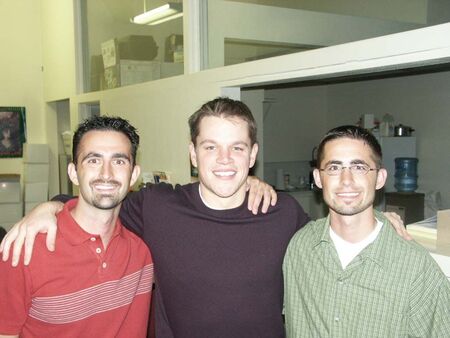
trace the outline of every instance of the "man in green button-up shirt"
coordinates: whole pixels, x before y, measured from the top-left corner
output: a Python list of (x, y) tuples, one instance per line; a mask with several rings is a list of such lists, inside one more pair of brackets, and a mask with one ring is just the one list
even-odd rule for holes
[(421, 247), (414, 242), (404, 240), (396, 234), (385, 217), (374, 210), (373, 205), (376, 190), (382, 188), (386, 180), (386, 170), (381, 167), (381, 148), (374, 136), (362, 128), (352, 126), (342, 126), (327, 132), (318, 149), (318, 168), (314, 172), (315, 183), (323, 190), (324, 199), (329, 207), (329, 216), (308, 224), (294, 236), (290, 243), (284, 260), (286, 333), (288, 337), (440, 337), (450, 337), (450, 284), (430, 255)]

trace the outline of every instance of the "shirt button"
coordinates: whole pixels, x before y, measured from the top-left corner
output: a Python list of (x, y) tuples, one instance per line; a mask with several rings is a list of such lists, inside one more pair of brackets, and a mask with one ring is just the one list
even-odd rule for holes
[(340, 320), (340, 318), (339, 317), (335, 317), (334, 320), (335, 322), (339, 322)]
[(94, 237), (92, 237), (89, 239), (93, 242), (97, 241), (96, 240), (96, 238)]
[(101, 248), (96, 248), (96, 253), (100, 254), (102, 252)]
[(107, 263), (105, 262), (102, 263), (102, 268), (106, 268), (107, 267)]

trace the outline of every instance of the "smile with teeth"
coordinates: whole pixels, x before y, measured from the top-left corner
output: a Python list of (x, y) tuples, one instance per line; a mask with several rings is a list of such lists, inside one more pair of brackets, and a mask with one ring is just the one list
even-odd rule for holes
[(236, 174), (236, 172), (232, 170), (228, 170), (230, 171), (213, 171), (214, 175), (221, 177), (230, 177)]
[(345, 199), (345, 197), (350, 198), (355, 197), (359, 195), (359, 192), (342, 192), (340, 193), (336, 193), (336, 195), (340, 197), (344, 197)]
[(94, 189), (101, 191), (108, 191), (116, 189), (118, 186), (119, 185), (115, 183), (97, 182), (92, 185)]

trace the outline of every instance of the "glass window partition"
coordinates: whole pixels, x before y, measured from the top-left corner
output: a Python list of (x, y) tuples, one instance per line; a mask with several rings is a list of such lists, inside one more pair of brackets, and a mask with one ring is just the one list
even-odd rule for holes
[(348, 0), (207, 0), (208, 24), (208, 63), (207, 68), (213, 68), (281, 55), (350, 42), (420, 28), (450, 21), (450, 1), (434, 0), (388, 0), (370, 1)]
[(88, 92), (109, 89), (183, 74), (184, 68), (182, 1), (127, 0), (98, 0), (92, 1), (80, 0), (81, 37), (83, 66), (83, 84), (84, 92)]

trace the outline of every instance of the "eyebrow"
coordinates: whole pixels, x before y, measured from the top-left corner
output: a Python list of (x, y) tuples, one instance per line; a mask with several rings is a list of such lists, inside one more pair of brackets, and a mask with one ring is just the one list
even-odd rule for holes
[[(249, 146), (245, 141), (237, 141), (231, 144), (232, 146), (241, 145), (246, 147), (250, 147)], [(219, 144), (216, 141), (208, 139), (202, 141), (197, 145), (202, 145), (206, 143), (217, 144)]]
[[(355, 159), (355, 160), (350, 161), (349, 165), (361, 164), (368, 165), (370, 165), (367, 162), (359, 159)], [(327, 162), (326, 161), (325, 166), (326, 166), (334, 164), (342, 165), (345, 163), (342, 161), (335, 160), (331, 160)]]
[[(131, 157), (124, 153), (114, 153), (111, 157), (115, 159), (119, 158), (129, 160), (127, 161), (131, 162)], [(95, 157), (101, 158), (105, 157), (102, 154), (94, 152), (90, 152), (83, 157), (82, 160), (83, 161), (88, 158)]]

